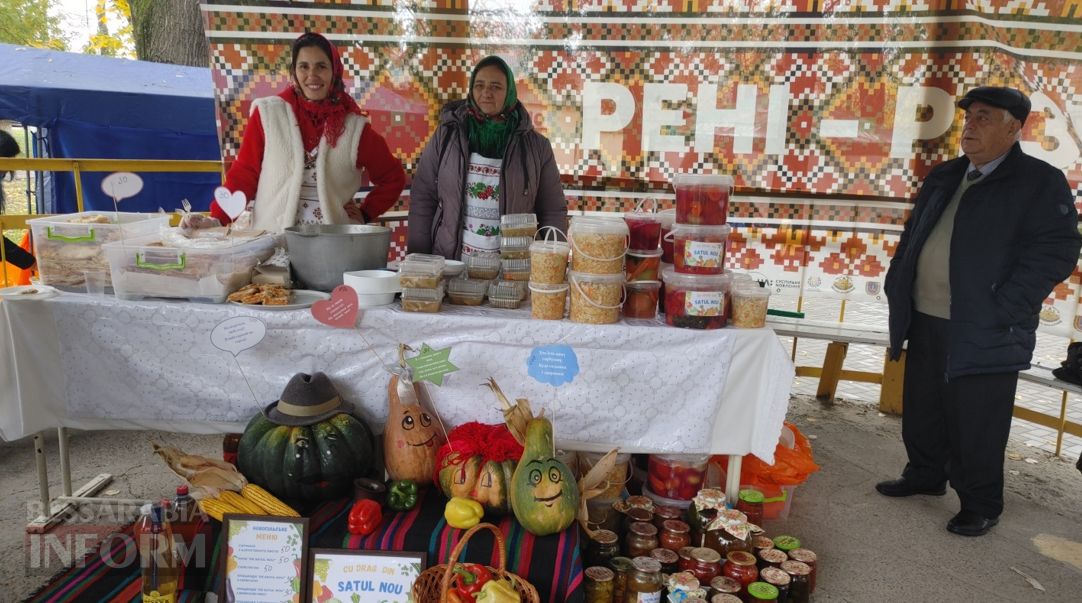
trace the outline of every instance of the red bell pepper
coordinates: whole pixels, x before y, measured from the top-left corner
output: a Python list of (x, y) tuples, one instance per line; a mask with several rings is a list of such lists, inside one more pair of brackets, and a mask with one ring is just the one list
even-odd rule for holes
[(476, 598), (476, 593), (479, 593), (484, 584), (491, 580), (492, 576), (488, 569), (482, 565), (474, 563), (467, 563), (453, 569), (454, 574), (453, 587), (464, 600), (468, 602), (473, 602)]
[(348, 530), (351, 534), (358, 535), (366, 535), (371, 534), (382, 521), (382, 512), (380, 503), (370, 499), (363, 499), (356, 502), (353, 506), (348, 517)]

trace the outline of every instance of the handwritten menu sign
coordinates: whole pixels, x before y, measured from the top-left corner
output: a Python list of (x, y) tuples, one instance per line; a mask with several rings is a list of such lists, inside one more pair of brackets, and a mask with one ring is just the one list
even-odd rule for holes
[(224, 519), (223, 534), (226, 538), (225, 553), (222, 557), (222, 591), (218, 600), (230, 603), (293, 603), (300, 600), (304, 584), (308, 519), (242, 515), (227, 515)]
[(315, 549), (310, 555), (311, 579), (309, 583), (309, 593), (305, 600), (314, 603), (328, 603), (333, 600), (345, 603), (405, 603), (409, 598), (412, 586), (424, 568), (427, 555), (421, 552), (378, 551), (339, 549)]

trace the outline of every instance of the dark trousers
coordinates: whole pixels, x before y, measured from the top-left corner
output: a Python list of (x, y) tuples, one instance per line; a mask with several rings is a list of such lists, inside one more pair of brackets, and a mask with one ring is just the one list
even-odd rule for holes
[(1018, 372), (971, 375), (946, 379), (949, 341), (949, 321), (914, 311), (909, 333), (903, 391), (903, 439), (909, 459), (902, 476), (921, 487), (935, 487), (947, 480), (959, 496), (962, 509), (975, 512), (989, 519), (998, 517), (1003, 510), (1004, 456), (1011, 422)]

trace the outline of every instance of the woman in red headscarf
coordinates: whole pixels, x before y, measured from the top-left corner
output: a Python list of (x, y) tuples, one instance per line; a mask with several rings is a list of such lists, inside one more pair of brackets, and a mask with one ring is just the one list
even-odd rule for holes
[[(306, 32), (293, 43), (290, 73), (293, 87), (276, 96), (255, 100), (238, 157), (226, 175), (225, 187), (234, 192), (241, 191), (252, 201), (253, 228), (276, 233), (298, 224), (361, 224), (370, 222), (394, 205), (405, 185), (405, 175), (401, 162), (392, 155), (383, 137), (378, 134), (344, 87), (342, 62), (336, 48), (322, 35)], [(373, 187), (361, 204), (352, 199), (361, 186), (361, 170), (366, 170)], [(231, 220), (215, 201), (211, 205), (211, 216), (224, 224)], [(184, 224), (198, 228), (208, 224)]]

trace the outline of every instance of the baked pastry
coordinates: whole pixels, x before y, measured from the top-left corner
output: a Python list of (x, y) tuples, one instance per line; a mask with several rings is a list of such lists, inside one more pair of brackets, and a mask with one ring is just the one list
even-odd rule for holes
[(251, 305), (288, 305), (291, 300), (291, 290), (281, 285), (267, 284), (248, 284), (236, 292), (228, 296), (228, 301)]

